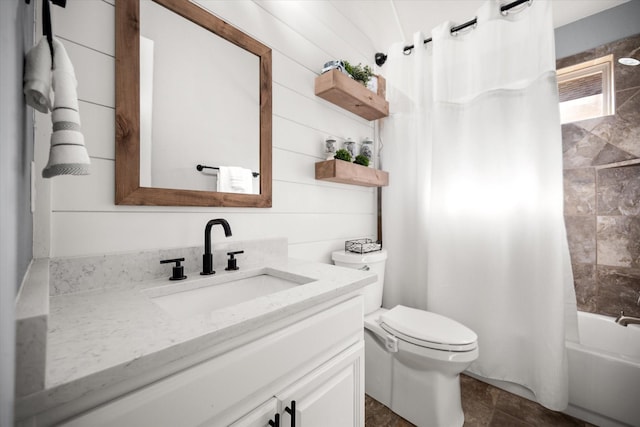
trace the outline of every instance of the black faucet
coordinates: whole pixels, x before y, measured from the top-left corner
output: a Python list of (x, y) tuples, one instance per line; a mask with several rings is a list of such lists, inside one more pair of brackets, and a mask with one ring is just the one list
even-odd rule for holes
[(228, 223), (225, 219), (211, 219), (206, 225), (204, 233), (204, 244), (203, 265), (203, 271), (199, 274), (204, 275), (208, 275), (215, 274), (215, 271), (213, 269), (213, 259), (211, 245), (211, 230), (214, 225), (219, 224), (224, 228), (225, 236), (229, 238), (232, 234), (231, 229)]

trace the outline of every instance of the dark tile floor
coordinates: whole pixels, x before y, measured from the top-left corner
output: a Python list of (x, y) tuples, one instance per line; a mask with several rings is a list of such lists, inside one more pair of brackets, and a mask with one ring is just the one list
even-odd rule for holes
[[(464, 427), (595, 427), (593, 425), (561, 413), (548, 410), (540, 405), (477, 380), (465, 375), (461, 375), (461, 386), (462, 404), (465, 417)], [(413, 427), (414, 425), (397, 415), (380, 403), (366, 395), (365, 406), (365, 427)]]

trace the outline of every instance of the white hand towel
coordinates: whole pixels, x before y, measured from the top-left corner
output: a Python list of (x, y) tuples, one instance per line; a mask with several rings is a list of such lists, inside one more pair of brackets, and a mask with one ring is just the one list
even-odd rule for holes
[(52, 60), (47, 39), (44, 36), (35, 46), (30, 49), (26, 56), (23, 84), (23, 89), (26, 99), (28, 105), (41, 112), (47, 114), (51, 109), (51, 72)]
[(249, 194), (253, 194), (253, 179), (252, 170), (240, 167), (227, 167), (221, 166), (219, 169), (217, 184), (218, 183), (217, 187), (219, 192), (225, 192)]
[(54, 94), (54, 103), (52, 115), (53, 131), (51, 138), (51, 145), (48, 164), (42, 172), (43, 178), (50, 178), (57, 175), (89, 175), (90, 160), (84, 144), (84, 138), (80, 130), (80, 121), (76, 88), (77, 82), (73, 66), (62, 43), (54, 38), (53, 42), (54, 50), (53, 88)]

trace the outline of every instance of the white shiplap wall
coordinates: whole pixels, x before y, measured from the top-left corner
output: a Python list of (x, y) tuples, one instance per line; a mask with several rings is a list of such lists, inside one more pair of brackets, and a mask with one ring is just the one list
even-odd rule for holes
[[(83, 131), (92, 163), (92, 175), (84, 177), (61, 176), (45, 181), (39, 175), (47, 160), (51, 128), (50, 117), (38, 113), (36, 119), (36, 212), (34, 246), (34, 257), (59, 257), (202, 245), (204, 225), (210, 218), (223, 217), (229, 221), (236, 240), (283, 236), (289, 239), (291, 256), (329, 262), (329, 251), (342, 247), (344, 240), (357, 237), (376, 237), (376, 190), (370, 188), (317, 181), (314, 177), (314, 163), (323, 159), (322, 143), (327, 135), (360, 139), (374, 136), (374, 125), (317, 97), (313, 93), (314, 80), (325, 61), (338, 58), (348, 59), (356, 63), (371, 64), (375, 52), (368, 38), (350, 25), (342, 15), (327, 1), (244, 1), (198, 0), (202, 6), (270, 47), (273, 52), (273, 209), (114, 206), (114, 0), (68, 0), (66, 8), (53, 7), (53, 26), (56, 36), (62, 40), (75, 67)], [(225, 239), (217, 229), (213, 241)], [(234, 126), (242, 126), (240, 116)]]

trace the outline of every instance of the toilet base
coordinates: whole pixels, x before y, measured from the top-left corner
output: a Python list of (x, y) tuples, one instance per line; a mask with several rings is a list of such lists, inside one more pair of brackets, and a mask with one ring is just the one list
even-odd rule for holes
[(421, 372), (417, 375), (414, 371), (396, 360), (393, 367), (392, 393), (390, 406), (391, 410), (419, 427), (461, 427), (464, 423), (464, 417), (461, 402), (459, 375), (449, 377), (436, 372)]
[(397, 357), (399, 353), (390, 353), (386, 351), (383, 341), (375, 334), (365, 329), (365, 390), (368, 395), (388, 407), (395, 413), (401, 416), (419, 427), (461, 427), (464, 422), (464, 415), (462, 411), (459, 374), (464, 368), (455, 373), (432, 370), (424, 366), (417, 366), (411, 362), (403, 364), (402, 357)]
[(365, 342), (365, 390), (366, 394), (386, 406), (390, 408), (391, 404), (393, 358), (392, 354), (386, 351), (383, 343), (379, 337), (366, 329), (364, 334)]

